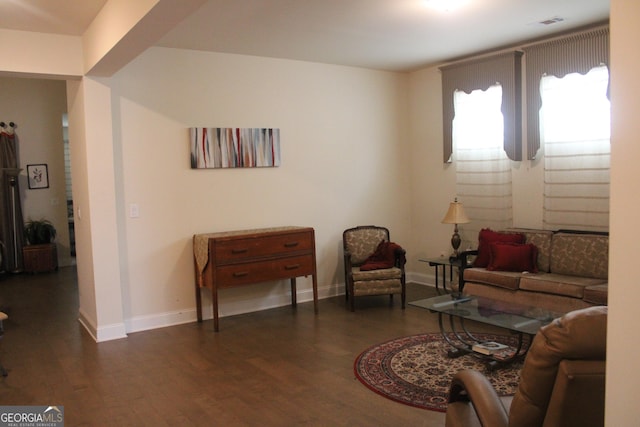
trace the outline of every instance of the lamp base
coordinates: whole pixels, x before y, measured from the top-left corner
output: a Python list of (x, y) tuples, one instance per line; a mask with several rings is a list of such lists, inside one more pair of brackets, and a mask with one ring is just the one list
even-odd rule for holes
[(449, 258), (458, 258), (458, 250), (461, 244), (461, 239), (459, 234), (458, 233), (458, 226), (459, 225), (455, 224), (454, 233), (451, 239), (451, 244), (453, 248), (453, 255)]

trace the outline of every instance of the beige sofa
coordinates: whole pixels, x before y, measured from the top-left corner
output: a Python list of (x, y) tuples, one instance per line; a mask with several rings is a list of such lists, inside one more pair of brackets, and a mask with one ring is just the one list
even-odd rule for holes
[(604, 233), (518, 229), (511, 229), (500, 233), (508, 234), (521, 233), (524, 237), (524, 243), (534, 245), (537, 252), (536, 264), (537, 272), (525, 271), (506, 271), (492, 270), (488, 267), (474, 267), (470, 258), (478, 255), (478, 251), (469, 251), (462, 253), (462, 264), (460, 285), (463, 294), (472, 295), (500, 300), (510, 303), (530, 305), (560, 312), (567, 312), (595, 305), (607, 305), (608, 275), (608, 235)]

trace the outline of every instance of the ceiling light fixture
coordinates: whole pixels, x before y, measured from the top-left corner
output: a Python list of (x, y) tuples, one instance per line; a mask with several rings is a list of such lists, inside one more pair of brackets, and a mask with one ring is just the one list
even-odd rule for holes
[(424, 0), (427, 7), (438, 10), (449, 12), (459, 8), (469, 0)]

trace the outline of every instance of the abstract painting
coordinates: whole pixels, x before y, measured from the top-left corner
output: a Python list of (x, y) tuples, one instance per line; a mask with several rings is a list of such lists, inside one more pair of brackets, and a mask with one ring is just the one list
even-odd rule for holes
[(192, 127), (190, 131), (190, 145), (191, 169), (226, 168), (241, 168), (274, 167), (280, 166), (280, 131), (276, 128), (210, 128)]

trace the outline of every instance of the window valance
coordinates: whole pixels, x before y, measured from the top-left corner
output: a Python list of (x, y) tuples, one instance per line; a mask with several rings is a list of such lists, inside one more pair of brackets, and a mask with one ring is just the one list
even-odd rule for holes
[(498, 82), (502, 87), (502, 112), (504, 116), (504, 149), (510, 159), (515, 160), (522, 160), (521, 127), (521, 61), (522, 52), (515, 51), (441, 67), (442, 77), (443, 103), (443, 130), (444, 136), (443, 159), (445, 163), (450, 162), (452, 153), (452, 124), (454, 117), (454, 91), (459, 90), (469, 93), (476, 89), (485, 90)]
[(542, 105), (540, 89), (540, 79), (546, 75), (552, 75), (560, 78), (570, 73), (576, 73), (585, 74), (595, 67), (609, 64), (609, 27), (599, 29), (555, 40), (534, 45), (524, 48), (526, 59), (527, 149), (527, 159), (534, 159), (540, 147), (540, 126), (539, 115)]

